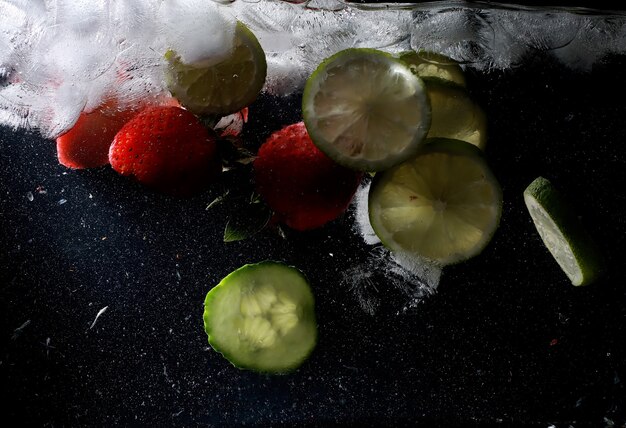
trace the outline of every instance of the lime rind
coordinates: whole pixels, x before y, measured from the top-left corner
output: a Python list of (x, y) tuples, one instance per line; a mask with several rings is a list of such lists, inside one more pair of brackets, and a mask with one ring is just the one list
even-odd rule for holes
[(421, 146), (430, 126), (430, 105), (423, 81), (413, 74), (404, 63), (387, 53), (375, 49), (363, 48), (351, 48), (339, 52), (323, 61), (307, 80), (303, 94), (303, 120), (313, 141), (320, 150), (341, 165), (360, 171), (382, 171), (415, 155)]
[(597, 280), (604, 270), (604, 261), (600, 251), (592, 239), (585, 230), (569, 204), (547, 179), (543, 177), (537, 177), (525, 190), (523, 194), (525, 203), (535, 226), (543, 242), (573, 285), (577, 286), (590, 284)]
[[(428, 140), (416, 157), (374, 177), (369, 194), (369, 212), (371, 225), (385, 247), (395, 253), (419, 258), (441, 267), (458, 263), (469, 259), (481, 253), (490, 241), (499, 225), (502, 208), (502, 193), (498, 182), (491, 172), (480, 149), (466, 142), (452, 139), (437, 138)], [(477, 202), (472, 200), (470, 188), (462, 187), (463, 192), (469, 196), (468, 202), (485, 205), (479, 211), (483, 219), (469, 212), (466, 218), (453, 218), (454, 223), (477, 223), (472, 227), (456, 227), (464, 233), (452, 236), (449, 228), (442, 227), (438, 230), (424, 228), (422, 224), (429, 224), (432, 229), (434, 204), (430, 202), (417, 214), (414, 203), (406, 203), (402, 197), (414, 197), (401, 193), (415, 185), (424, 189), (435, 188), (442, 183), (444, 188), (453, 180), (463, 186), (462, 179), (455, 178), (456, 171), (447, 169), (459, 166), (465, 169), (462, 164), (469, 165), (475, 179), (481, 189)], [(443, 155), (446, 159), (442, 162), (443, 168), (435, 168), (432, 172), (416, 173), (417, 167), (422, 162), (424, 166), (430, 163), (429, 155)], [(416, 181), (412, 183), (406, 181), (397, 174), (413, 175)], [(395, 224), (393, 214), (385, 206), (392, 208), (400, 213)], [(455, 243), (447, 246), (437, 244), (445, 239)], [(402, 214), (403, 209), (411, 212), (412, 219)], [(394, 191), (403, 196), (394, 201)], [(390, 223), (401, 232), (391, 230)], [(423, 229), (425, 233), (416, 233), (419, 228)], [(448, 216), (448, 225), (452, 221)], [(400, 170), (405, 168), (408, 172)]]
[[(235, 367), (270, 374), (284, 374), (297, 369), (310, 355), (317, 343), (317, 328), (314, 309), (314, 298), (305, 276), (296, 268), (279, 262), (265, 261), (257, 263), (245, 265), (227, 275), (221, 282), (207, 293), (204, 303), (203, 321), (209, 344)], [(252, 348), (244, 342), (248, 318), (241, 312), (245, 307), (244, 299), (249, 298), (248, 312), (252, 310), (258, 312), (259, 320), (270, 319), (268, 313), (262, 313), (264, 304), (262, 293), (258, 299), (259, 304), (249, 299), (256, 289), (269, 286), (275, 291), (279, 299), (287, 299), (297, 313), (297, 323), (290, 323), (290, 331), (284, 331), (282, 337), (275, 336), (274, 342), (263, 347)], [(278, 317), (293, 316), (288, 310), (281, 312), (278, 306)], [(258, 337), (258, 331), (251, 332)]]
[(235, 28), (233, 52), (229, 57), (219, 63), (208, 66), (201, 64), (184, 64), (174, 51), (170, 50), (165, 53), (165, 58), (169, 65), (165, 75), (166, 85), (174, 97), (186, 108), (195, 114), (208, 115), (227, 115), (236, 112), (249, 105), (257, 98), (263, 87), (267, 72), (267, 64), (265, 54), (255, 35), (239, 20)]

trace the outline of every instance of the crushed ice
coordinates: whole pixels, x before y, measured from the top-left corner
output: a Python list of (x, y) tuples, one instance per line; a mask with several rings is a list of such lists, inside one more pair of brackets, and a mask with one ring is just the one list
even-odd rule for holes
[(360, 307), (368, 314), (375, 315), (381, 305), (381, 301), (388, 292), (377, 287), (385, 286), (400, 291), (404, 298), (404, 303), (397, 312), (405, 312), (415, 308), (429, 296), (436, 291), (441, 274), (441, 269), (424, 261), (413, 261), (409, 264), (403, 263), (407, 260), (400, 260), (380, 245), (376, 245), (371, 250), (367, 260), (349, 268), (342, 273), (342, 283), (352, 291)]
[(82, 111), (91, 111), (111, 99), (118, 99), (119, 108), (149, 99), (156, 103), (167, 95), (163, 80), (164, 53), (172, 48), (187, 61), (214, 63), (227, 56), (231, 49), (235, 19), (241, 20), (256, 34), (268, 56), (268, 73), (265, 90), (278, 95), (300, 91), (306, 79), (324, 57), (349, 47), (370, 47), (396, 52), (413, 48), (436, 51), (477, 69), (485, 70), (515, 66), (536, 50), (547, 51), (567, 65), (587, 69), (608, 54), (626, 54), (626, 16), (579, 13), (564, 10), (484, 8), (461, 1), (451, 1), (413, 5), (359, 5), (338, 0), (279, 1), (137, 0), (0, 0), (0, 125), (38, 129), (44, 136), (55, 137), (70, 129)]
[(82, 111), (90, 112), (112, 98), (117, 100), (118, 108), (135, 104), (140, 100), (157, 103), (168, 95), (164, 87), (164, 55), (171, 48), (185, 60), (192, 62), (216, 62), (227, 56), (232, 49), (235, 19), (223, 6), (202, 0), (144, 0), (140, 1), (114, 0), (0, 0), (0, 123), (14, 127), (37, 128), (44, 136), (54, 138), (71, 128)]
[(416, 307), (427, 297), (435, 292), (439, 283), (442, 271), (440, 267), (436, 266), (429, 262), (415, 257), (392, 253), (382, 246), (369, 221), (368, 208), (367, 203), (370, 184), (370, 180), (366, 180), (357, 191), (351, 208), (354, 219), (353, 231), (370, 247), (368, 259), (364, 262), (350, 267), (342, 273), (342, 282), (352, 291), (360, 306), (367, 313), (373, 316), (381, 305), (381, 298), (386, 292), (378, 289), (375, 284), (383, 284), (399, 291), (405, 296), (404, 306), (400, 308), (402, 313)]

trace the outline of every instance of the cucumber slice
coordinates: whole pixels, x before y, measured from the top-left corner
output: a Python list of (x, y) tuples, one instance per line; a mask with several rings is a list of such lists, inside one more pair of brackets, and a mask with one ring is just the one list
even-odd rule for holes
[(524, 190), (524, 200), (530, 215), (542, 240), (561, 268), (575, 286), (590, 284), (597, 279), (603, 269), (604, 265), (600, 252), (568, 204), (549, 181), (542, 177), (538, 177)]
[(278, 262), (266, 261), (261, 263), (245, 265), (226, 276), (218, 285), (208, 292), (204, 305), (204, 325), (210, 345), (238, 368), (270, 373), (283, 373), (291, 371), (300, 366), (313, 350), (317, 339), (317, 328), (314, 310), (314, 298), (307, 281), (303, 274), (297, 269)]

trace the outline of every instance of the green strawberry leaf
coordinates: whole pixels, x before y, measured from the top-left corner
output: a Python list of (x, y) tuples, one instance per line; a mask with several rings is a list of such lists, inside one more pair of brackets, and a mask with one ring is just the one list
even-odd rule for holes
[(263, 229), (268, 223), (271, 217), (272, 212), (267, 205), (256, 198), (252, 197), (249, 203), (241, 209), (235, 210), (233, 215), (228, 220), (224, 232), (224, 242), (233, 242), (249, 238)]
[(252, 151), (248, 149), (238, 137), (228, 136), (229, 137), (224, 137), (217, 140), (218, 148), (223, 166), (223, 170), (227, 171), (233, 169), (237, 169), (244, 166), (250, 165), (254, 160), (256, 156)]
[(223, 204), (229, 195), (230, 191), (231, 190), (226, 190), (223, 194), (217, 197), (206, 206), (205, 210), (208, 211), (217, 206)]

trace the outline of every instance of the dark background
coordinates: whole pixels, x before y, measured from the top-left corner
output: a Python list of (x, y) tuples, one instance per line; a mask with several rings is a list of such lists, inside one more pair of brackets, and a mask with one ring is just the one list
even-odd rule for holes
[[(524, 59), (524, 67), (481, 75), (468, 71), (468, 87), (489, 118), (488, 160), (503, 187), (504, 205), (501, 225), (489, 247), (478, 257), (445, 270), (437, 293), (406, 312), (407, 296), (382, 276), (371, 293), (382, 303), (372, 316), (361, 308), (354, 290), (341, 281), (341, 272), (367, 262), (372, 251), (352, 231), (350, 214), (323, 229), (308, 233), (290, 233), (286, 241), (270, 229), (246, 241), (226, 244), (221, 240), (227, 209), (205, 210), (206, 205), (228, 187), (244, 195), (251, 183), (245, 172), (227, 175), (211, 189), (192, 199), (180, 200), (153, 193), (105, 168), (71, 171), (57, 164), (54, 144), (34, 134), (4, 130), (0, 133), (0, 397), (5, 406), (3, 418), (15, 425), (55, 426), (131, 426), (393, 424), (455, 425), (599, 426), (624, 425), (626, 396), (626, 296), (624, 266), (625, 235), (626, 87), (623, 83), (626, 58), (612, 57), (596, 65), (591, 73), (574, 72), (538, 55)], [(316, 296), (320, 341), (310, 359), (295, 374), (270, 376), (238, 370), (209, 348), (201, 321), (205, 293), (228, 273), (241, 265), (265, 259), (283, 260), (300, 268), (309, 278)], [(596, 285), (574, 288), (541, 243), (521, 199), (524, 188), (539, 174), (548, 177), (571, 201), (586, 226), (601, 245), (610, 270)], [(279, 126), (299, 120), (299, 100), (296, 96), (281, 104), (264, 96), (252, 106), (244, 138), (254, 147)], [(109, 307), (90, 330), (100, 308)]]

